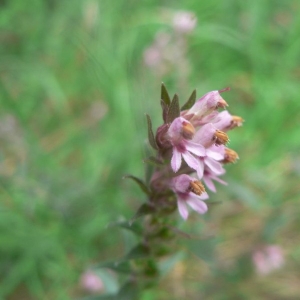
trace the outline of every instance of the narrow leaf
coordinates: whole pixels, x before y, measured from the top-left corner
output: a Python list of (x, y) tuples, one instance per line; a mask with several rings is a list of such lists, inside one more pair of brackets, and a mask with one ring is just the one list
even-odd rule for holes
[(141, 205), (136, 213), (132, 219), (131, 222), (133, 222), (137, 219), (145, 215), (152, 214), (156, 211), (154, 207), (153, 205), (152, 207), (152, 205), (148, 203), (145, 203)]
[(132, 269), (131, 268), (130, 262), (127, 260), (119, 260), (121, 261), (109, 262), (102, 263), (100, 264), (95, 266), (94, 269), (101, 268), (107, 268), (115, 271), (121, 273), (131, 273)]
[(129, 252), (124, 258), (125, 260), (138, 259), (144, 258), (149, 256), (150, 253), (149, 248), (142, 244), (139, 244), (129, 251)]
[(116, 296), (116, 300), (136, 300), (141, 299), (140, 295), (140, 291), (138, 286), (137, 283), (129, 281), (128, 281), (121, 287), (117, 295)]
[(194, 90), (185, 104), (181, 107), (181, 111), (189, 109), (193, 106), (196, 100), (196, 90)]
[(142, 234), (143, 230), (141, 226), (141, 225), (136, 222), (124, 221), (120, 221), (122, 222), (117, 222), (109, 224), (108, 227), (118, 227), (126, 229), (133, 232), (138, 235)]
[(153, 148), (157, 150), (158, 148), (158, 147), (155, 140), (154, 134), (152, 128), (152, 124), (150, 116), (147, 113), (146, 115), (147, 119), (148, 131), (148, 139), (150, 144)]
[(155, 157), (151, 156), (149, 157), (145, 159), (144, 158), (144, 162), (152, 164), (156, 166), (163, 166), (164, 164), (162, 161)]
[(163, 100), (166, 105), (169, 106), (171, 102), (171, 100), (167, 90), (164, 84), (165, 83), (162, 83), (161, 88), (161, 100)]
[(140, 179), (132, 175), (127, 175), (123, 177), (125, 178), (129, 178), (133, 180), (138, 184), (142, 191), (148, 195), (152, 194), (151, 193), (150, 191), (144, 182)]
[(175, 94), (171, 103), (169, 107), (168, 113), (167, 116), (167, 123), (171, 123), (174, 119), (180, 116), (180, 110), (179, 103), (179, 99), (177, 94)]
[(161, 99), (162, 114), (163, 120), (165, 124), (167, 121), (167, 117), (168, 107), (166, 103), (162, 100)]

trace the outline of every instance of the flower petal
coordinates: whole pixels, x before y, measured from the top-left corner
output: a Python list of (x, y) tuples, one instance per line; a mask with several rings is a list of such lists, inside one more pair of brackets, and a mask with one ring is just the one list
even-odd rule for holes
[(216, 192), (216, 189), (214, 184), (210, 177), (206, 175), (204, 175), (203, 178), (203, 180), (208, 189), (209, 189), (213, 192)]
[(217, 175), (223, 174), (224, 172), (224, 168), (223, 170), (222, 164), (215, 160), (208, 157), (207, 156), (204, 160), (205, 164), (209, 167), (211, 171)]
[(197, 169), (197, 175), (200, 181), (202, 179), (204, 172), (204, 161), (201, 159), (199, 159), (199, 167)]
[(214, 145), (207, 149), (206, 150), (206, 156), (207, 156), (216, 160), (223, 160), (224, 158), (225, 153), (225, 149), (224, 145), (222, 145), (216, 146)]
[(175, 148), (177, 147), (173, 147), (173, 153), (171, 161), (171, 166), (174, 172), (177, 172), (181, 165), (182, 160), (181, 153)]
[(200, 195), (197, 195), (191, 192), (190, 191), (188, 199), (201, 200), (207, 200), (209, 197), (207, 193), (208, 192), (204, 192)]
[(190, 141), (186, 141), (185, 144), (187, 150), (194, 154), (198, 156), (205, 156), (206, 152), (206, 151), (203, 145), (201, 145), (201, 144)]
[(199, 161), (191, 154), (187, 151), (184, 153), (182, 153), (182, 155), (184, 159), (188, 166), (195, 170), (197, 170), (199, 167)]
[(186, 201), (189, 206), (194, 210), (200, 214), (202, 214), (206, 213), (206, 212), (208, 208), (205, 202), (203, 201), (189, 198), (187, 201)]
[(186, 174), (182, 174), (182, 175), (177, 176), (173, 178), (173, 187), (175, 192), (187, 193), (186, 192), (190, 186), (190, 182), (196, 180), (190, 176)]
[(178, 204), (178, 209), (181, 216), (185, 221), (188, 217), (189, 213), (187, 208), (186, 203), (185, 201), (180, 199), (179, 197), (177, 202)]

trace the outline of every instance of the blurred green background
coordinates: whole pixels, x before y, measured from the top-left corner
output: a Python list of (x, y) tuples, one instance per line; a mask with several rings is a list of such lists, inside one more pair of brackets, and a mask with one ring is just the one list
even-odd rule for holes
[[(182, 259), (175, 262), (160, 286), (145, 293), (142, 299), (299, 299), (300, 255), (300, 219), (299, 192), (300, 158), (299, 154), (300, 86), (300, 2), (295, 0), (276, 1), (252, 0), (201, 1), (73, 0), (0, 0), (0, 7), (0, 205), (0, 299), (76, 299), (89, 294), (81, 285), (80, 277), (92, 264), (122, 256), (133, 240), (119, 230), (107, 229), (109, 223), (132, 216), (145, 197), (133, 183), (122, 180), (122, 176), (128, 173), (144, 177), (143, 159), (147, 154), (145, 113), (151, 114), (155, 128), (161, 124), (160, 85), (164, 81), (171, 94), (178, 92), (182, 105), (195, 87), (199, 96), (211, 90), (231, 87), (231, 91), (223, 94), (232, 114), (242, 116), (246, 121), (243, 127), (230, 132), (230, 146), (241, 155), (238, 164), (228, 166), (225, 179), (230, 184), (226, 187), (218, 185), (218, 192), (210, 195), (212, 200), (223, 202), (219, 205), (213, 205), (205, 217), (194, 214), (180, 228), (186, 231), (213, 237), (206, 242), (207, 249), (204, 262), (182, 240)], [(253, 252), (267, 245), (279, 245), (282, 249), (285, 261), (282, 267), (264, 276), (258, 274), (252, 261)], [(181, 11), (190, 11), (198, 21), (196, 27), (188, 33), (180, 33), (174, 26), (174, 16)], [(113, 290), (119, 279), (107, 271), (105, 284), (104, 293)]]

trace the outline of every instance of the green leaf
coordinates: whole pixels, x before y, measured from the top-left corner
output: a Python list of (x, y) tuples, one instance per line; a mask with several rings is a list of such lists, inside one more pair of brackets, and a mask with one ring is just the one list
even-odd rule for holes
[(138, 259), (145, 258), (149, 256), (150, 255), (150, 251), (149, 248), (142, 244), (139, 244), (132, 249), (129, 252), (124, 258), (125, 260)]
[(129, 230), (138, 235), (141, 235), (143, 231), (143, 230), (142, 226), (138, 223), (137, 222), (125, 221), (120, 221), (122, 222), (117, 222), (109, 224), (108, 227), (118, 227)]
[(132, 222), (133, 222), (137, 219), (145, 215), (152, 214), (156, 212), (156, 210), (154, 206), (149, 203), (145, 203), (141, 205), (136, 213), (133, 217), (131, 221)]
[(163, 100), (161, 100), (162, 113), (162, 117), (163, 119), (165, 125), (167, 121), (167, 119), (168, 107)]
[(164, 163), (160, 160), (158, 158), (151, 156), (145, 159), (144, 160), (145, 163), (149, 163), (154, 165), (156, 166), (160, 166), (160, 167), (164, 165)]
[(132, 175), (127, 175), (123, 177), (125, 178), (129, 178), (133, 180), (138, 184), (142, 191), (146, 193), (148, 195), (152, 194), (151, 193), (147, 186), (146, 185), (142, 180)]
[(130, 262), (127, 260), (118, 260), (120, 261), (108, 262), (102, 263), (93, 267), (93, 269), (103, 268), (107, 268), (115, 271), (121, 273), (131, 273), (131, 271), (132, 271)]
[(193, 106), (196, 100), (196, 90), (194, 90), (185, 104), (181, 107), (181, 111), (189, 109)]
[(139, 300), (140, 298), (140, 290), (136, 282), (128, 281), (121, 287), (117, 295), (116, 296), (116, 300)]
[(146, 114), (148, 129), (148, 139), (151, 146), (156, 150), (158, 149), (158, 147), (155, 140), (154, 134), (152, 128), (152, 124), (150, 116), (147, 114)]
[(117, 300), (116, 295), (90, 295), (92, 296), (88, 296), (83, 298), (79, 298), (76, 300)]
[(170, 97), (166, 88), (164, 84), (165, 83), (162, 83), (161, 88), (161, 101), (162, 99), (164, 103), (168, 106), (170, 105), (171, 101)]
[(180, 110), (179, 103), (179, 99), (177, 94), (175, 94), (171, 103), (169, 107), (168, 113), (167, 116), (167, 123), (171, 123), (174, 119), (180, 116)]

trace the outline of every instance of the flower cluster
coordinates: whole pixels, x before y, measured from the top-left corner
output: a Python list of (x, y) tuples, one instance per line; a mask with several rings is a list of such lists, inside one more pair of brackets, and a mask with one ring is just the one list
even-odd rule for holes
[[(204, 200), (208, 199), (208, 195), (204, 186), (213, 192), (216, 192), (214, 181), (224, 184), (227, 183), (218, 177), (225, 173), (224, 164), (237, 162), (238, 154), (233, 150), (226, 146), (229, 140), (227, 131), (242, 125), (244, 119), (232, 115), (225, 109), (228, 105), (226, 101), (221, 97), (220, 93), (229, 89), (225, 89), (220, 91), (211, 91), (196, 101), (196, 92), (194, 91), (186, 104), (180, 109), (177, 94), (171, 101), (166, 88), (162, 85), (162, 102), (164, 124), (157, 129), (156, 136), (151, 137), (151, 131), (149, 135), (149, 140), (152, 145), (158, 152), (157, 159), (161, 162), (164, 167), (159, 167), (153, 175), (151, 183), (153, 189), (163, 192), (171, 189), (176, 196), (178, 208), (179, 212), (183, 219), (187, 219), (189, 214), (188, 207), (189, 206), (198, 213), (203, 214), (207, 211), (207, 206)], [(224, 109), (220, 113), (219, 109)]]

